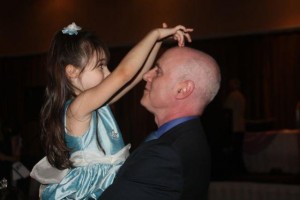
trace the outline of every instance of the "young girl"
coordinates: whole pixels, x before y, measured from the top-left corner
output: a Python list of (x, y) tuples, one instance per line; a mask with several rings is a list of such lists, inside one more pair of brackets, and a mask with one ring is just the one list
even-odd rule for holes
[(164, 28), (154, 29), (141, 40), (123, 59), (110, 75), (107, 65), (109, 58), (109, 53), (105, 45), (92, 33), (84, 31), (74, 23), (60, 31), (56, 34), (49, 50), (47, 68), (49, 81), (46, 90), (46, 100), (41, 112), (42, 128), (42, 141), (46, 155), (32, 170), (31, 176), (42, 184), (40, 191), (40, 198), (45, 199), (97, 199), (101, 194), (112, 182), (118, 169), (122, 165), (129, 153), (129, 145), (125, 146), (121, 134), (110, 109), (109, 105), (120, 98), (142, 79), (142, 75), (150, 68), (160, 47), (162, 38), (173, 36), (180, 46), (184, 45), (185, 38), (191, 41), (189, 34), (192, 30), (180, 25), (168, 29), (164, 23)]

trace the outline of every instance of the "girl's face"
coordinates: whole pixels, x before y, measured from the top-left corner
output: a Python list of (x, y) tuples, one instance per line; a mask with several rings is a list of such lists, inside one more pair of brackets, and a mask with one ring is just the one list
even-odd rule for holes
[(107, 67), (107, 60), (105, 55), (102, 55), (98, 61), (98, 57), (99, 58), (95, 53), (82, 72), (79, 74), (78, 79), (79, 83), (78, 86), (77, 86), (79, 90), (84, 91), (93, 87), (94, 87), (103, 81), (110, 73), (110, 72)]

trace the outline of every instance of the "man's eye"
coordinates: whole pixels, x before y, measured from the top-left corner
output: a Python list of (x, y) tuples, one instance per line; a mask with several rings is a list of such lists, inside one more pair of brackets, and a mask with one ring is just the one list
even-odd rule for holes
[(155, 70), (156, 74), (156, 75), (160, 75), (161, 73), (162, 72), (158, 69)]

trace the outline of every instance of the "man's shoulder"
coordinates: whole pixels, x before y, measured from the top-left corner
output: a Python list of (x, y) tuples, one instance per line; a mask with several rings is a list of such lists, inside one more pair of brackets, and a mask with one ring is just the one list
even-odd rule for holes
[(195, 119), (190, 120), (182, 123), (175, 126), (164, 134), (161, 138), (161, 139), (166, 140), (177, 140), (178, 138), (182, 138), (186, 137), (191, 139), (191, 138), (195, 137), (199, 137), (199, 136), (204, 134), (204, 130), (203, 130), (201, 122), (199, 118), (195, 118)]

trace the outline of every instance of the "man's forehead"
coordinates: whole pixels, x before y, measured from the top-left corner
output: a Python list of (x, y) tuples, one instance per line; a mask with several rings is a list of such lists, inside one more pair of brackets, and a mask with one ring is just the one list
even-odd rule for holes
[(168, 67), (168, 63), (167, 63), (163, 61), (158, 60), (155, 65), (156, 68), (162, 71), (166, 71)]
[(157, 65), (161, 67), (159, 68), (166, 68), (170, 65), (172, 65), (172, 63), (176, 62), (177, 58), (175, 57), (167, 56), (163, 55), (159, 60), (158, 58)]

